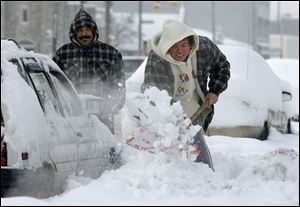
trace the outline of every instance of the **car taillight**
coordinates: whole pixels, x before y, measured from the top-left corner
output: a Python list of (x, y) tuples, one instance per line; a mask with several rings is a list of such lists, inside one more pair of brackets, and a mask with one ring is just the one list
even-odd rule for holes
[(2, 122), (1, 125), (1, 166), (7, 166), (7, 151), (6, 144), (3, 140), (5, 135), (4, 131), (4, 127), (2, 126)]
[(28, 153), (26, 152), (22, 152), (21, 155), (22, 160), (25, 161), (23, 160), (28, 160)]

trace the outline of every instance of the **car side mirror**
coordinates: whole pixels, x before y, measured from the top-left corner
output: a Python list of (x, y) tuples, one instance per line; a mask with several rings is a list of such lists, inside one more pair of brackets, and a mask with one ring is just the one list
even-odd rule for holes
[(291, 101), (292, 99), (292, 94), (291, 93), (286, 91), (282, 91), (282, 98), (283, 102)]

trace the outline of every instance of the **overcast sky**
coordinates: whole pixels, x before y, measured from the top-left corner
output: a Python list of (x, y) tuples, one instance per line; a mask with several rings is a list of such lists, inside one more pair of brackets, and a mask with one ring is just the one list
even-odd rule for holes
[[(280, 1), (281, 10), (281, 14), (283, 15), (287, 14), (291, 14), (293, 17), (297, 17), (299, 20), (299, 1)], [(271, 20), (276, 20), (277, 16), (277, 12), (278, 4), (279, 1), (271, 1), (271, 9), (270, 16)]]

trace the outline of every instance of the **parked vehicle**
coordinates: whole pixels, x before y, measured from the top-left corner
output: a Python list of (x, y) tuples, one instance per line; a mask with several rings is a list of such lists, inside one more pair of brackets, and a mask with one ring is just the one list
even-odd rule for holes
[(17, 195), (39, 197), (46, 197), (62, 192), (67, 177), (71, 175), (78, 176), (87, 176), (93, 178), (100, 176), (103, 171), (117, 167), (119, 163), (117, 159), (119, 155), (117, 141), (106, 126), (95, 116), (88, 114), (83, 107), (76, 91), (71, 83), (57, 65), (47, 56), (33, 52), (29, 52), (22, 48), (14, 40), (1, 40), (1, 197)]
[(231, 65), (231, 78), (228, 85), (228, 89), (220, 96), (219, 100), (215, 106), (215, 116), (208, 131), (208, 135), (220, 134), (241, 137), (254, 137), (263, 140), (267, 139), (270, 126), (274, 127), (278, 130), (285, 133), (290, 131), (290, 103), (292, 95), (291, 87), (288, 82), (280, 79), (274, 74), (264, 58), (255, 51), (249, 48), (234, 46), (220, 46), (221, 51), (225, 54)]
[[(286, 81), (279, 79), (273, 72), (264, 58), (252, 49), (236, 46), (224, 46), (218, 46), (226, 56), (231, 65), (231, 77), (228, 84), (228, 88), (220, 95), (219, 100), (215, 106), (215, 114), (212, 122), (207, 131), (207, 135), (224, 135), (236, 137), (251, 137), (261, 139), (267, 139), (270, 126), (274, 127), (283, 132), (288, 132), (290, 124), (290, 104), (292, 93), (290, 84)], [(144, 78), (144, 71), (147, 59), (146, 59), (132, 76), (126, 83), (127, 89), (127, 93), (140, 91), (140, 87)]]
[(291, 106), (292, 104), (292, 120), (296, 122), (299, 122), (299, 59), (284, 59), (275, 58), (273, 59), (268, 59), (267, 61), (270, 66), (275, 74), (282, 79), (289, 82), (291, 84), (293, 96)]
[(124, 67), (125, 79), (126, 80), (132, 75), (144, 60), (147, 57), (143, 56), (124, 56), (123, 59), (124, 63)]

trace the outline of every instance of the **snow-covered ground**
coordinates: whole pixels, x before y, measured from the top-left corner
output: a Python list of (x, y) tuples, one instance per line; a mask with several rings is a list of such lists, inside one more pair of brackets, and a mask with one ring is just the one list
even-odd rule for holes
[[(1, 205), (110, 205), (299, 205), (299, 134), (282, 134), (272, 129), (267, 141), (261, 141), (249, 138), (236, 138), (220, 136), (205, 137), (213, 157), (215, 172), (212, 171), (205, 165), (181, 159), (170, 158), (163, 154), (154, 155), (128, 148), (124, 151), (126, 162), (122, 167), (116, 170), (107, 171), (99, 178), (95, 180), (79, 177), (70, 177), (64, 193), (47, 199), (36, 199), (28, 197), (1, 198)], [(294, 127), (299, 129), (299, 124)]]

